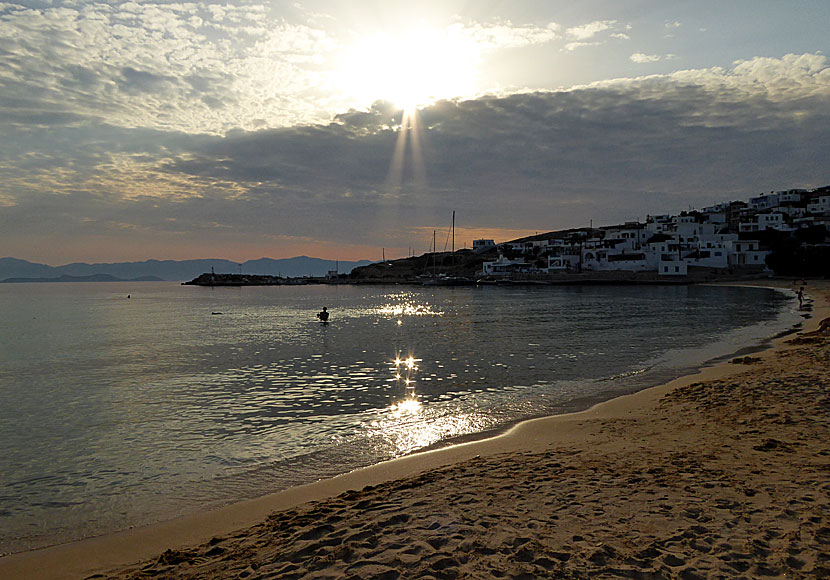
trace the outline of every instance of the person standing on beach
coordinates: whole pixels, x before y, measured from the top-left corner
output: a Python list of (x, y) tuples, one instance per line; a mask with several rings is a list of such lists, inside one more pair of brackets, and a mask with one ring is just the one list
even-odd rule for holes
[(804, 289), (802, 285), (797, 292), (797, 296), (799, 303), (799, 308), (800, 310), (803, 306), (804, 295), (803, 292)]
[(327, 311), (327, 307), (323, 307), (321, 312), (320, 312), (316, 315), (318, 319), (322, 322), (327, 322), (329, 317), (329, 313)]

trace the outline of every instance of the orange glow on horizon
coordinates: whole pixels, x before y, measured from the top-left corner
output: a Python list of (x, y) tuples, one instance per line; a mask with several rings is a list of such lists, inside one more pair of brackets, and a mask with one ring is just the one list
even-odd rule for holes
[[(411, 253), (417, 256), (431, 251), (433, 230), (437, 230), (438, 251), (443, 251), (450, 220), (446, 224), (401, 228), (389, 245), (348, 244), (314, 240), (285, 238), (260, 240), (256, 242), (239, 241), (217, 238), (207, 242), (204, 237), (186, 237), (182, 234), (160, 234), (156, 232), (133, 231), (109, 235), (98, 235), (72, 239), (44, 236), (17, 238), (4, 246), (5, 255), (33, 262), (57, 266), (75, 262), (100, 263), (143, 261), (154, 259), (162, 260), (224, 259), (238, 263), (263, 258), (279, 259), (306, 256), (329, 260), (352, 261), (365, 260), (380, 261), (384, 253), (387, 260), (405, 258)], [(456, 225), (456, 249), (471, 248), (473, 239), (493, 239), (498, 243), (549, 230), (460, 227)]]
[[(305, 256), (327, 260), (356, 261), (363, 260), (378, 261), (382, 259), (381, 247), (372, 245), (340, 244), (323, 241), (306, 240), (289, 242), (277, 241), (270, 243), (217, 240), (210, 243), (196, 237), (184, 239), (181, 235), (148, 235), (134, 232), (130, 235), (92, 236), (75, 239), (51, 239), (45, 235), (34, 238), (19, 238), (4, 247), (4, 255), (53, 266), (59, 266), (75, 262), (94, 263), (135, 262), (150, 260), (171, 260), (222, 259), (239, 263), (262, 258), (281, 259)], [(407, 248), (386, 247), (387, 259), (406, 256)]]

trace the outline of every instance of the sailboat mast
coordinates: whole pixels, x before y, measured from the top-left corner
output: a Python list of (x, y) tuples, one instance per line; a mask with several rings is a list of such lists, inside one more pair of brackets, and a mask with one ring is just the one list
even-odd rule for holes
[(452, 251), (454, 257), (454, 247), (455, 227), (455, 210), (453, 210), (452, 215)]
[(432, 275), (438, 278), (438, 246), (435, 245), (435, 230), (432, 230)]

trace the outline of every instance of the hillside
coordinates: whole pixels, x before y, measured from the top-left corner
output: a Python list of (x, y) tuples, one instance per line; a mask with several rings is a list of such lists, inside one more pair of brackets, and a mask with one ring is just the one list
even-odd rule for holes
[(422, 255), (376, 263), (356, 268), (351, 272), (349, 279), (355, 281), (397, 281), (414, 280), (420, 277), (428, 278), (443, 274), (449, 276), (476, 277), (480, 271), (482, 262), (495, 259), (499, 253), (493, 249), (485, 252), (475, 254), (470, 250), (457, 250), (454, 255), (450, 252), (426, 253)]

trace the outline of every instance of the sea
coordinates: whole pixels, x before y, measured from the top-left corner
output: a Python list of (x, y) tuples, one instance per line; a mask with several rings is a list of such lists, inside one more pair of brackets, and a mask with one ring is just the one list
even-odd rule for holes
[[(761, 345), (772, 336), (790, 330), (801, 321), (791, 293), (751, 287), (699, 286), (513, 286), (445, 287), (320, 285), (208, 288), (168, 282), (0, 284), (0, 553), (16, 552), (151, 523), (255, 497), (430, 448), (499, 432), (523, 419), (584, 409), (596, 402), (651, 386)], [(332, 315), (325, 325), (314, 316), (325, 305)]]

